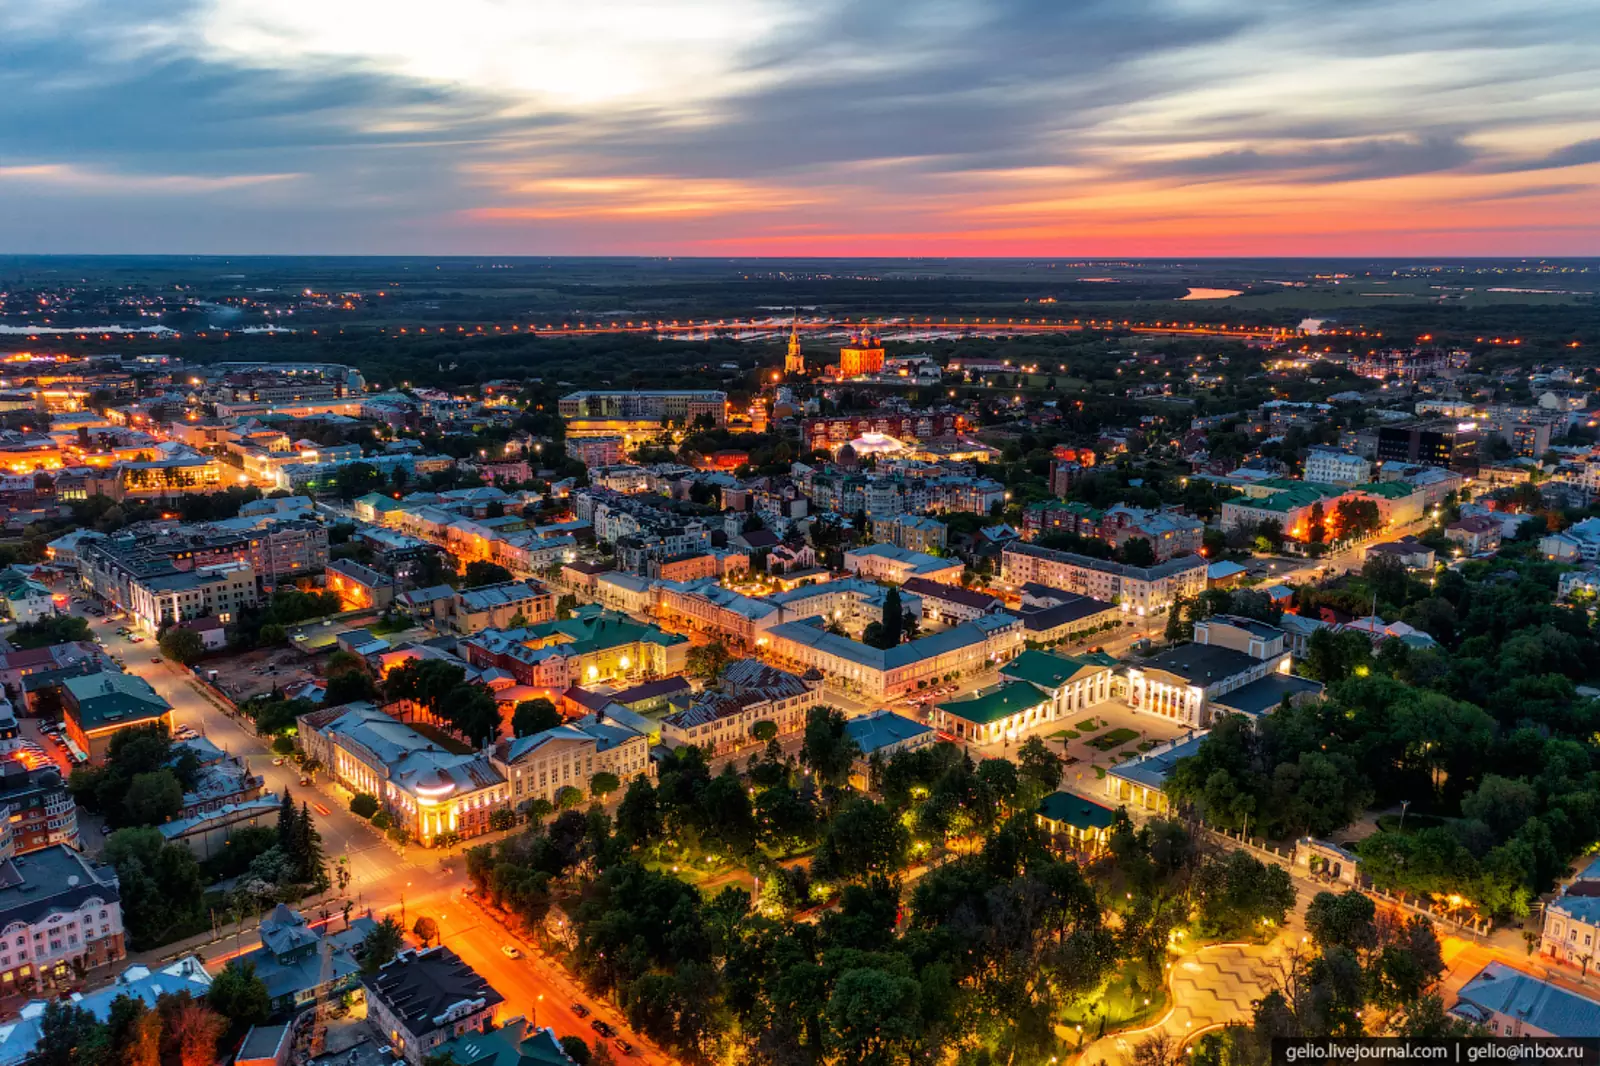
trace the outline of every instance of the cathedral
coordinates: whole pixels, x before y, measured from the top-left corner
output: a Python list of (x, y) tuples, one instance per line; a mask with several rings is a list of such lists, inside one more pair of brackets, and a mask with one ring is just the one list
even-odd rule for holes
[(841, 349), (839, 377), (850, 378), (879, 373), (883, 370), (885, 354), (882, 342), (864, 326), (860, 332), (851, 334), (850, 344)]
[(805, 370), (805, 363), (798, 332), (798, 322), (792, 325), (788, 345), (785, 363), (785, 375), (803, 374)]

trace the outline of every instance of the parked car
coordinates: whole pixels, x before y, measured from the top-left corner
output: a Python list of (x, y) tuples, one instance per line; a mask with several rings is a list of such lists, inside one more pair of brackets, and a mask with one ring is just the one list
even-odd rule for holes
[(630, 1055), (634, 1054), (634, 1046), (628, 1041), (618, 1036), (612, 1043), (625, 1055)]
[(513, 959), (519, 959), (523, 956), (519, 949), (512, 945), (508, 944), (502, 946), (501, 951), (507, 957)]
[(615, 1035), (616, 1031), (611, 1025), (600, 1019), (596, 1018), (590, 1022), (591, 1028), (602, 1037), (611, 1037)]
[(281, 757), (277, 757), (272, 760), (272, 765), (277, 766), (282, 766), (285, 760)]
[(590, 1012), (586, 1006), (579, 1002), (574, 1001), (570, 1006), (571, 1011), (577, 1016), (581, 1018), (588, 1016)]
[(158, 665), (162, 662), (162, 658), (159, 656), (152, 656), (150, 659), (150, 663)]

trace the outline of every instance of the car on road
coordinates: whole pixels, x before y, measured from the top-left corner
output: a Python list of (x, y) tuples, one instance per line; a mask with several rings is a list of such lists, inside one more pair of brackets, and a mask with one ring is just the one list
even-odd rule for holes
[(590, 1012), (586, 1006), (579, 1002), (574, 1001), (570, 1006), (571, 1011), (579, 1018), (587, 1017)]
[(162, 661), (161, 656), (152, 656), (150, 659), (150, 663), (159, 665)]
[(628, 1041), (618, 1036), (612, 1043), (625, 1055), (630, 1055), (634, 1054), (634, 1046)]
[(128, 638), (131, 643), (137, 644), (145, 642), (142, 636), (134, 635)]
[(277, 757), (272, 760), (272, 765), (277, 766), (282, 766), (285, 760), (281, 757)]
[(502, 946), (501, 951), (506, 957), (513, 959), (519, 959), (523, 956), (519, 949), (512, 945), (508, 944)]
[(591, 1028), (602, 1037), (613, 1037), (616, 1033), (615, 1028), (603, 1020), (596, 1018), (590, 1022)]

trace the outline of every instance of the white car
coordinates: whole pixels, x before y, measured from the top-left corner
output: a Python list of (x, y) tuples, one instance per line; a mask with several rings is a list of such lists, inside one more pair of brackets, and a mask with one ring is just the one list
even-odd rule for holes
[(521, 951), (513, 945), (502, 945), (501, 951), (507, 957), (513, 959), (520, 959), (522, 955)]

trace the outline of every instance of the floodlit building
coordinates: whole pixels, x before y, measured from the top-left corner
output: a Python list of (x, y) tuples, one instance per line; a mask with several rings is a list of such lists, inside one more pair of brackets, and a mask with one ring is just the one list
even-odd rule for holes
[(444, 1043), (487, 1029), (504, 997), (449, 948), (442, 945), (427, 949), (404, 951), (364, 980), (369, 1020), (410, 1066), (419, 1066)]

